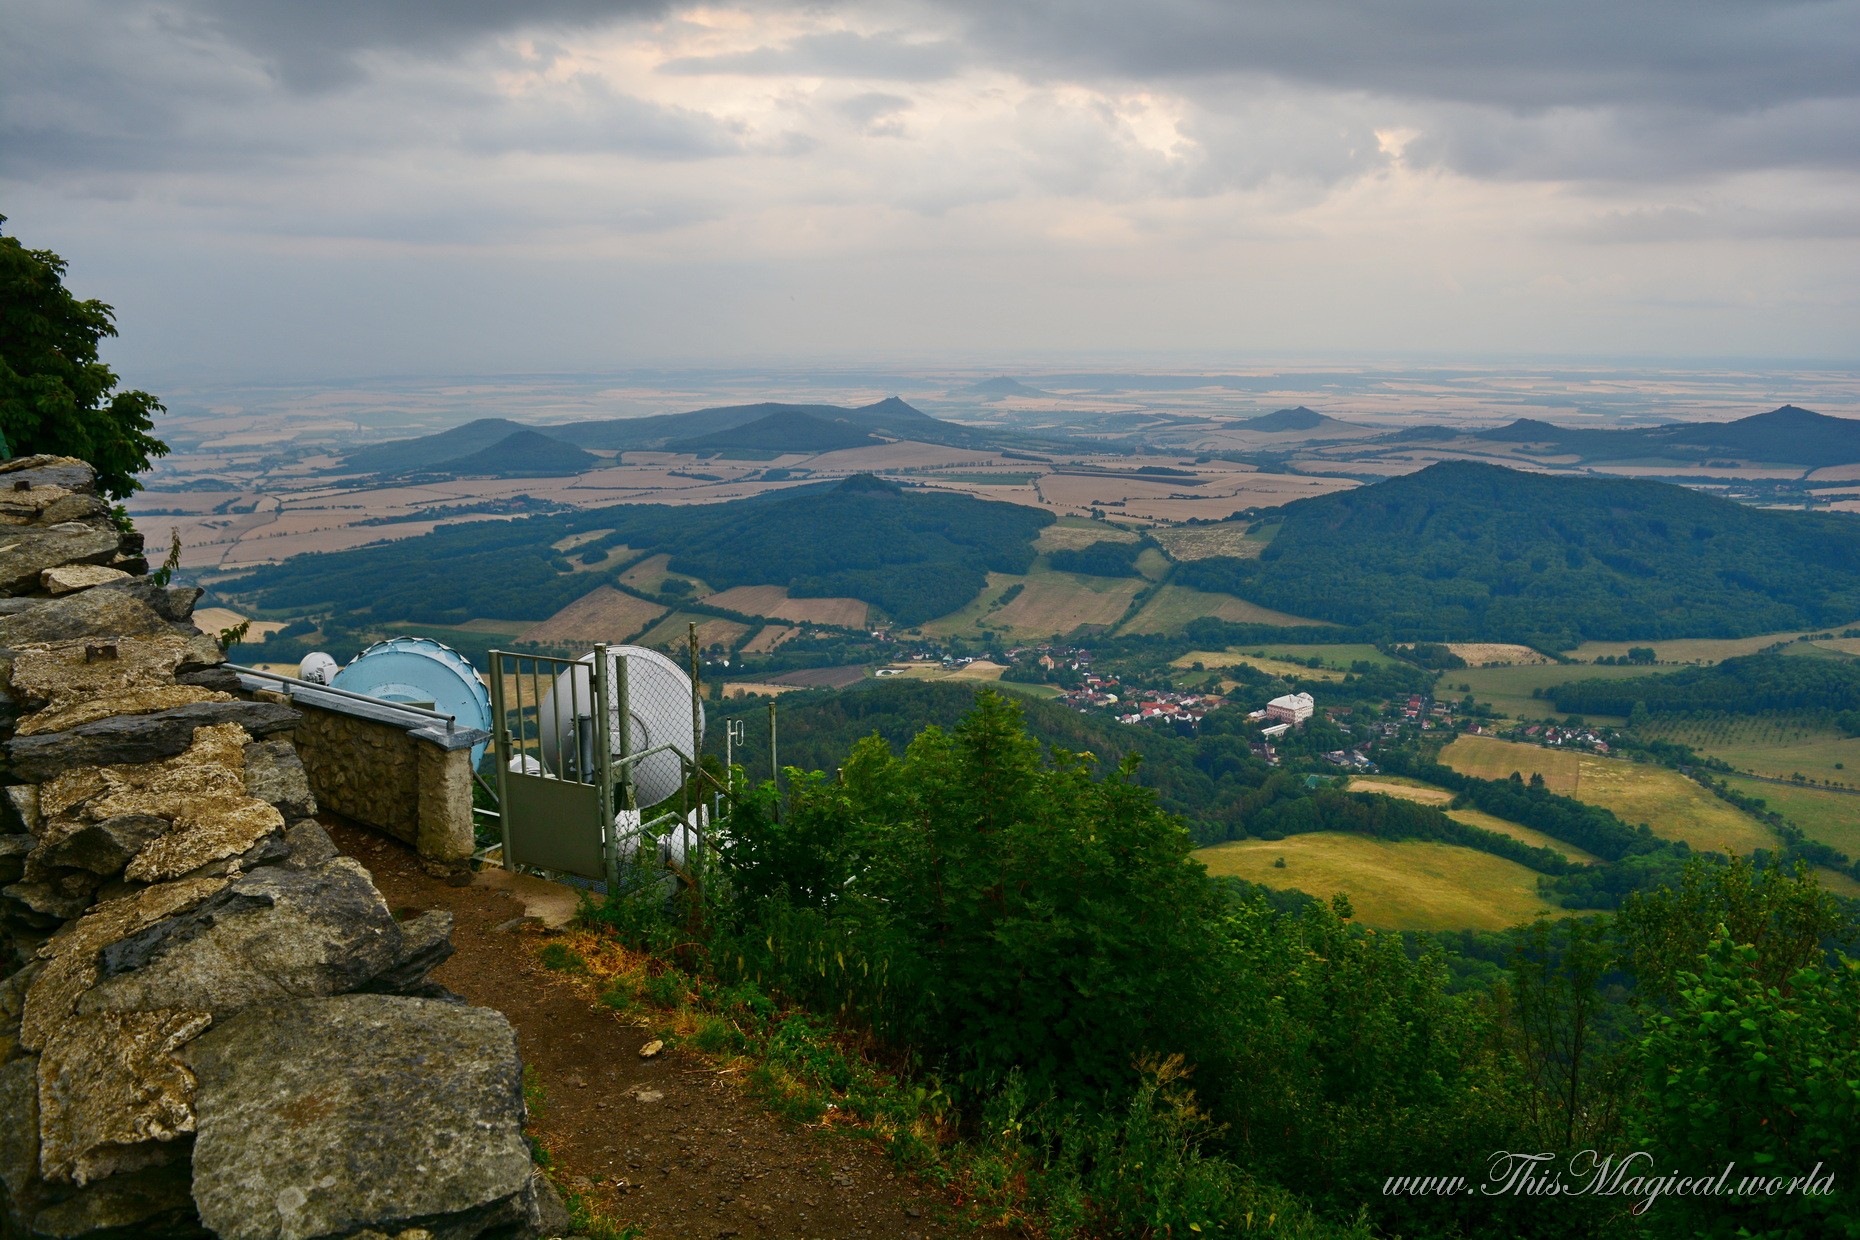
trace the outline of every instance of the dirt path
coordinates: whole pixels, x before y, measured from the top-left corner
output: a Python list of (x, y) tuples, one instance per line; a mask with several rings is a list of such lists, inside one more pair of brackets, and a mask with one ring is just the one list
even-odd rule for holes
[(471, 887), (455, 888), (422, 872), (410, 850), (391, 840), (326, 818), (336, 845), (366, 866), (396, 915), (439, 908), (453, 914), (455, 954), (433, 977), (471, 1002), (501, 1010), (516, 1028), (521, 1055), (545, 1093), (532, 1130), (550, 1154), (559, 1180), (589, 1197), (609, 1218), (638, 1225), (651, 1240), (724, 1237), (954, 1237), (972, 1234), (959, 1225), (938, 1221), (948, 1208), (930, 1191), (893, 1171), (876, 1149), (852, 1137), (787, 1125), (757, 1106), (702, 1059), (673, 1051), (645, 1061), (638, 1054), (648, 1034), (551, 978), (536, 960), (532, 936), (503, 928), (531, 911), (491, 871)]

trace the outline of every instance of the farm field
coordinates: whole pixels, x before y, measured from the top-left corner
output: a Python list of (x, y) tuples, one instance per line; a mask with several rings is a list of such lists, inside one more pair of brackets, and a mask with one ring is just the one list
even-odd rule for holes
[(985, 587), (960, 609), (922, 624), (918, 627), (923, 633), (935, 637), (945, 637), (975, 633), (990, 612), (999, 605), (1003, 595), (1017, 584), (1025, 588), (1028, 577), (991, 572), (987, 574)]
[(940, 662), (916, 662), (892, 665), (882, 670), (881, 674), (902, 678), (922, 680), (945, 680), (998, 681), (1007, 667), (988, 660), (977, 660), (964, 667), (951, 669), (943, 667)]
[(1724, 782), (1745, 795), (1763, 800), (1770, 809), (1780, 814), (1812, 839), (1840, 850), (1851, 858), (1860, 859), (1860, 795), (1764, 781), (1745, 777), (1728, 776)]
[(1839, 632), (1854, 625), (1842, 624), (1819, 630), (1797, 630), (1739, 638), (1707, 638), (1628, 642), (1587, 642), (1566, 653), (1571, 657), (1588, 662), (1604, 656), (1623, 656), (1632, 647), (1652, 647), (1660, 663), (1715, 663), (1726, 659), (1754, 653), (1780, 642), (1790, 642), (1808, 633), (1826, 631)]
[(1024, 591), (989, 614), (986, 623), (1028, 636), (1066, 634), (1083, 625), (1113, 627), (1124, 615), (1144, 583), (1135, 579), (1118, 579), (1048, 571), (1028, 575)]
[(244, 623), (249, 625), (245, 637), (247, 641), (260, 641), (271, 633), (286, 627), (286, 622), (252, 619), (227, 607), (207, 607), (195, 609), (192, 619), (202, 632), (213, 635)]
[(783, 586), (764, 585), (760, 586), (740, 586), (705, 597), (703, 601), (714, 606), (747, 614), (768, 616), (785, 620), (853, 628), (864, 627), (870, 609), (864, 601), (850, 598), (791, 598)]
[(1584, 679), (1624, 679), (1645, 675), (1658, 670), (1644, 667), (1545, 664), (1541, 665), (1456, 669), (1443, 673), (1436, 691), (1441, 694), (1471, 692), (1478, 701), (1513, 719), (1539, 719), (1556, 716), (1557, 712), (1552, 701), (1531, 696), (1533, 690)]
[(1807, 715), (1780, 715), (1697, 720), (1657, 720), (1637, 730), (1650, 737), (1682, 743), (1748, 773), (1788, 780), (1799, 773), (1813, 781), (1860, 788), (1860, 738), (1851, 737)]
[(1685, 840), (1695, 848), (1741, 855), (1776, 845), (1775, 837), (1766, 827), (1675, 771), (1662, 767), (1481, 737), (1462, 737), (1442, 751), (1441, 761), (1456, 770), (1488, 779), (1507, 779), (1514, 769), (1528, 779), (1533, 772), (1543, 773), (1547, 788), (1610, 810), (1631, 826), (1645, 823), (1661, 838)]
[(1053, 524), (1042, 529), (1034, 542), (1036, 552), (1043, 554), (1057, 550), (1080, 549), (1099, 542), (1129, 543), (1139, 541), (1140, 535), (1130, 530), (1101, 521), (1075, 517), (1062, 517)]
[(1200, 526), (1185, 526), (1155, 530), (1152, 535), (1175, 561), (1190, 561), (1209, 558), (1257, 558), (1277, 530), (1277, 524), (1265, 527), (1257, 534), (1247, 534), (1252, 522), (1234, 522)]
[(1430, 805), (1445, 805), (1451, 802), (1455, 795), (1452, 791), (1409, 778), (1392, 776), (1354, 776), (1347, 782), (1346, 789), (1351, 792), (1374, 793)]
[(1221, 668), (1245, 665), (1271, 675), (1308, 680), (1341, 681), (1344, 671), (1329, 668), (1315, 669), (1285, 660), (1260, 655), (1227, 651), (1192, 651), (1172, 661), (1172, 666), (1183, 669), (1192, 669), (1197, 662), (1204, 668)]
[(1297, 662), (1317, 658), (1323, 661), (1324, 665), (1345, 672), (1356, 662), (1365, 661), (1378, 666), (1394, 665), (1401, 661), (1366, 643), (1341, 643), (1337, 644), (1280, 644), (1246, 647), (1249, 651), (1269, 657)]
[(770, 624), (764, 626), (741, 647), (742, 652), (748, 654), (767, 653), (786, 641), (798, 635), (800, 630), (794, 627), (784, 625)]
[(844, 688), (866, 678), (867, 672), (863, 666), (841, 666), (837, 667), (803, 669), (766, 677), (768, 683), (806, 688)]
[(522, 630), (521, 640), (545, 644), (566, 645), (624, 642), (643, 631), (666, 613), (666, 608), (604, 585), (584, 595), (548, 618)]
[(661, 591), (668, 577), (675, 576), (693, 583), (696, 588), (695, 593), (699, 595), (710, 593), (709, 588), (699, 581), (684, 574), (672, 574), (668, 568), (670, 558), (669, 554), (658, 554), (649, 557), (625, 571), (618, 577), (621, 584), (650, 593), (657, 593)]
[(637, 644), (658, 649), (671, 649), (676, 652), (688, 650), (689, 624), (696, 623), (699, 646), (706, 651), (717, 645), (729, 650), (751, 631), (751, 626), (736, 621), (680, 611), (668, 615), (635, 639)]
[(1477, 668), (1490, 665), (1513, 666), (1532, 666), (1549, 664), (1552, 660), (1530, 647), (1515, 644), (1472, 642), (1446, 643), (1449, 650), (1472, 667)]
[(1835, 894), (1848, 899), (1860, 899), (1860, 881), (1847, 874), (1825, 867), (1816, 867), (1815, 872), (1817, 879), (1823, 888)]
[(1210, 616), (1234, 622), (1284, 627), (1322, 626), (1324, 622), (1305, 619), (1259, 606), (1230, 595), (1205, 593), (1180, 586), (1166, 584), (1161, 586), (1138, 614), (1121, 631), (1125, 633), (1164, 633), (1177, 631), (1193, 620)]
[[(1358, 923), (1381, 930), (1499, 929), (1564, 913), (1538, 893), (1536, 872), (1514, 862), (1479, 851), (1440, 843), (1416, 841), (1390, 842), (1352, 834), (1326, 832), (1296, 835), (1280, 840), (1242, 840), (1200, 849), (1193, 854), (1215, 875), (1236, 877), (1278, 888), (1294, 888), (1325, 900), (1339, 891), (1349, 897)], [(1280, 857), (1287, 863), (1281, 869), (1274, 864)]]

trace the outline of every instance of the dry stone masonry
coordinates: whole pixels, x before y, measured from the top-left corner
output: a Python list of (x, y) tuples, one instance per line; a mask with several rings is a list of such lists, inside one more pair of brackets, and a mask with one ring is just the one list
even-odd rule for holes
[(451, 951), (447, 914), (396, 920), (364, 870), (330, 844), (291, 738), (300, 715), (281, 703), (246, 700), (215, 643), (190, 622), (196, 590), (162, 587), (149, 578), (139, 536), (118, 529), (82, 461), (38, 456), (0, 464), (0, 1107), (0, 1234), (25, 1237), (218, 1236), (255, 1240), (361, 1237), (437, 1240), (552, 1234), (560, 1209), (533, 1171), (524, 1139), (521, 1070), (510, 1025), (496, 1012), (466, 1006), (427, 976)]

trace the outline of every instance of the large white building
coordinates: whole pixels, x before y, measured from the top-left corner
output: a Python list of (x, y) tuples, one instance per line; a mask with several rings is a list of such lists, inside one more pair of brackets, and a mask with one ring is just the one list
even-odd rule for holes
[(1301, 726), (1312, 717), (1314, 710), (1314, 700), (1309, 693), (1299, 693), (1294, 695), (1286, 695), (1273, 699), (1267, 704), (1266, 713), (1269, 718), (1295, 726)]

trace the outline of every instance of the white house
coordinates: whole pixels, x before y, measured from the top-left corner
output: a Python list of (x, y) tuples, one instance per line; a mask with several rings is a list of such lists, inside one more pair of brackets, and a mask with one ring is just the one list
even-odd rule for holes
[(1314, 700), (1309, 693), (1299, 693), (1294, 695), (1286, 695), (1273, 699), (1267, 704), (1266, 713), (1271, 719), (1300, 727), (1313, 716), (1314, 710)]

